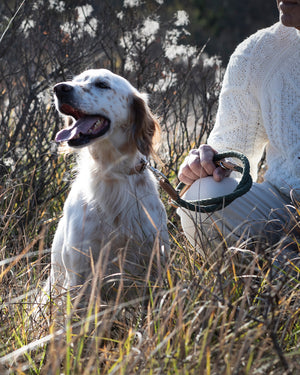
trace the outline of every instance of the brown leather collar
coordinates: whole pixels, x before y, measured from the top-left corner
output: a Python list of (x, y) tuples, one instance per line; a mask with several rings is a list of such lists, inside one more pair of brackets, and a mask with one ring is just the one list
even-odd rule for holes
[(148, 162), (145, 160), (141, 159), (139, 163), (132, 168), (129, 172), (129, 175), (139, 174), (143, 173), (147, 166)]

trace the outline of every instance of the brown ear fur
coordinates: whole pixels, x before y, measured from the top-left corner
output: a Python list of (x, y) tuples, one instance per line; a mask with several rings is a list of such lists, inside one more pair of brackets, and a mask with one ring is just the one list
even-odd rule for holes
[(157, 156), (155, 152), (155, 146), (158, 142), (160, 133), (160, 127), (158, 121), (154, 117), (145, 101), (141, 97), (134, 95), (132, 104), (132, 108), (133, 138), (138, 149), (142, 154), (148, 157), (150, 154), (154, 157)]

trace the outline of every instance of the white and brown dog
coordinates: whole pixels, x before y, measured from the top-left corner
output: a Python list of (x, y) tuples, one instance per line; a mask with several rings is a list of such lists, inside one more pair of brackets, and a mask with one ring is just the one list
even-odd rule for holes
[(72, 124), (56, 134), (56, 142), (67, 142), (70, 147), (77, 149), (79, 153), (77, 174), (65, 203), (63, 216), (60, 221), (53, 241), (52, 254), (51, 285), (59, 290), (69, 290), (89, 283), (96, 275), (101, 285), (101, 297), (107, 300), (114, 298), (121, 285), (125, 288), (122, 297), (126, 296), (126, 290), (133, 290), (139, 295), (139, 288), (156, 275), (160, 266), (159, 259), (162, 251), (168, 253), (169, 249), (166, 212), (158, 194), (156, 183), (151, 172), (143, 168), (143, 160), (153, 153), (153, 142), (159, 126), (148, 108), (145, 96), (137, 91), (127, 80), (104, 69), (86, 70), (71, 81), (56, 84), (54, 88), (56, 107), (61, 114), (74, 118)]

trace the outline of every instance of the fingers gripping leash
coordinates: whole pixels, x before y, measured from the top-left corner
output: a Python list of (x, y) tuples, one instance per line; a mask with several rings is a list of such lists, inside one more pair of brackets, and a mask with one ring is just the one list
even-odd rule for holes
[[(238, 172), (242, 174), (241, 178), (236, 188), (232, 193), (214, 198), (205, 199), (197, 201), (188, 201), (181, 198), (181, 195), (190, 187), (180, 182), (175, 190), (165, 175), (148, 163), (147, 166), (155, 175), (160, 185), (170, 197), (170, 204), (176, 207), (182, 207), (195, 212), (204, 212), (208, 213), (220, 210), (228, 205), (237, 198), (243, 195), (249, 191), (252, 185), (252, 179), (250, 173), (250, 167), (249, 162), (246, 156), (238, 152), (231, 151), (220, 153), (215, 155), (213, 160), (215, 164), (224, 169)], [(226, 158), (236, 158), (242, 162), (243, 166), (224, 160)]]

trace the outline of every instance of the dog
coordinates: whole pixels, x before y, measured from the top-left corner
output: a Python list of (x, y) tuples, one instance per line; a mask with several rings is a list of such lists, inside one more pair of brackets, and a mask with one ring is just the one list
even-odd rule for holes
[(78, 152), (77, 174), (73, 182), (64, 206), (63, 215), (59, 222), (52, 245), (50, 283), (58, 291), (76, 289), (88, 284), (89, 291), (96, 274), (100, 290), (101, 298), (106, 301), (117, 298), (127, 299), (141, 294), (143, 287), (156, 278), (169, 251), (169, 241), (165, 208), (160, 200), (155, 179), (151, 171), (145, 168), (145, 160), (154, 153), (154, 144), (160, 126), (148, 107), (146, 95), (139, 92), (125, 79), (105, 69), (92, 69), (83, 72), (70, 81), (58, 83), (54, 87), (55, 107), (63, 115), (73, 119), (70, 125), (56, 134), (56, 142), (67, 142), (68, 146)]

